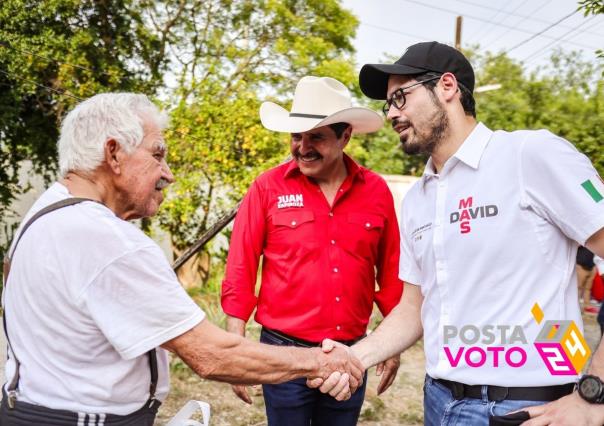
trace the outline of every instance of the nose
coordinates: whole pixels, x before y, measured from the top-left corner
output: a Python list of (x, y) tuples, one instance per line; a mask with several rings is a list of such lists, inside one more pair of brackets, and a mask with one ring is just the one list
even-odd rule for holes
[(393, 105), (390, 105), (386, 118), (391, 121), (396, 118), (401, 117), (401, 110), (400, 110)]
[(313, 145), (309, 137), (306, 136), (308, 135), (303, 135), (303, 136), (300, 142), (300, 151), (305, 152), (306, 152), (312, 148), (314, 146)]
[(165, 160), (165, 158), (162, 165), (162, 178), (163, 178), (169, 182), (170, 184), (174, 182), (175, 180), (174, 176), (169, 166)]

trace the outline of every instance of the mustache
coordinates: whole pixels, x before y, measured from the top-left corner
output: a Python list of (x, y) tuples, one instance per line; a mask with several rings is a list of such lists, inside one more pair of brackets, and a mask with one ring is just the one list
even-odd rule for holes
[(169, 186), (170, 182), (167, 180), (163, 178), (160, 178), (157, 182), (155, 186), (155, 189), (158, 190), (162, 190), (168, 186)]
[(319, 151), (312, 150), (303, 155), (300, 152), (298, 148), (293, 154), (293, 156), (297, 159), (304, 157), (317, 156), (319, 159), (324, 157), (318, 152)]
[(400, 125), (404, 126), (409, 127), (411, 124), (409, 120), (404, 120), (397, 118), (396, 118), (392, 120), (391, 125), (393, 129), (397, 126)]

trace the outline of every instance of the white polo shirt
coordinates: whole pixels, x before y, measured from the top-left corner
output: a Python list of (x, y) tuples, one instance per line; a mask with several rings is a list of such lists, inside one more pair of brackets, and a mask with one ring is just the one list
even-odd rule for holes
[[(473, 384), (485, 384), (505, 386), (537, 386), (567, 383), (576, 380), (577, 374), (569, 371), (551, 353), (549, 360), (554, 369), (552, 373), (534, 344), (547, 321), (556, 321), (563, 332), (570, 325), (559, 320), (572, 320), (582, 332), (574, 265), (577, 247), (604, 226), (604, 187), (590, 161), (568, 142), (545, 130), (508, 132), (491, 130), (479, 123), (459, 149), (445, 164), (441, 172), (436, 175), (430, 159), (422, 178), (408, 192), (402, 204), (400, 279), (420, 286), (423, 296), (422, 317), (427, 373), (433, 377)], [(538, 324), (531, 310), (537, 302), (544, 315)], [(545, 333), (551, 342), (560, 337)]]

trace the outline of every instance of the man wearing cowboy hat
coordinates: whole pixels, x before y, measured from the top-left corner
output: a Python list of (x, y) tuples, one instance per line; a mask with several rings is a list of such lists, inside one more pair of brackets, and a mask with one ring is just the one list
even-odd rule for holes
[[(402, 204), (400, 277), (406, 284), (401, 302), (368, 338), (351, 349), (366, 367), (413, 345), (423, 334), (427, 373), (424, 391), (424, 420), (427, 425), (487, 425), (491, 416), (502, 416), (511, 411), (522, 410), (528, 425), (604, 425), (604, 344), (600, 344), (586, 376), (578, 377), (589, 357), (589, 349), (580, 332), (582, 322), (576, 294), (575, 257), (579, 243), (601, 256), (604, 252), (604, 185), (587, 157), (565, 140), (545, 130), (493, 131), (475, 120), (473, 67), (460, 51), (435, 41), (412, 45), (395, 64), (365, 64), (359, 76), (361, 90), (372, 99), (386, 99), (383, 110), (408, 154), (422, 153), (430, 155), (421, 179), (408, 191)], [(572, 390), (579, 379), (578, 392)]]
[[(291, 112), (271, 102), (264, 102), (260, 109), (261, 121), (267, 129), (291, 134), (291, 160), (264, 173), (255, 180), (244, 199), (235, 220), (222, 290), (222, 306), (228, 316), (227, 325), (229, 331), (244, 335), (246, 322), (256, 307), (256, 321), (262, 325), (261, 342), (277, 345), (318, 346), (323, 339), (330, 338), (349, 345), (364, 337), (374, 300), (384, 316), (399, 302), (403, 284), (398, 278), (399, 236), (392, 195), (381, 177), (356, 163), (343, 152), (353, 133), (366, 133), (378, 130), (383, 124), (382, 118), (372, 110), (351, 106), (351, 94), (344, 85), (333, 78), (306, 76), (297, 84)], [(346, 402), (338, 402), (314, 389), (307, 389), (304, 379), (288, 382), (280, 386), (263, 386), (269, 425), (352, 425), (357, 422), (364, 396), (365, 385)], [(384, 372), (377, 392), (382, 393), (392, 383), (399, 365), (398, 354), (378, 368)], [(254, 295), (260, 256), (263, 256), (262, 280), (259, 295)], [(235, 386), (234, 391), (245, 402), (252, 403), (245, 387)], [(375, 290), (376, 279), (380, 290)]]

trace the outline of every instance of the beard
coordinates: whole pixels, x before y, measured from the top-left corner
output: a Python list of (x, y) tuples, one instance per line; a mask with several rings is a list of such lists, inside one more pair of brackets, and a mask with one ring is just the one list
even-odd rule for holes
[[(400, 141), (404, 152), (409, 155), (425, 154), (430, 155), (440, 146), (448, 133), (449, 127), (449, 122), (447, 114), (441, 103), (433, 97), (432, 100), (435, 108), (431, 114), (425, 118), (420, 118), (414, 122), (408, 121), (407, 124), (413, 131), (413, 136), (400, 137)], [(402, 121), (395, 119), (392, 123), (393, 128)]]

